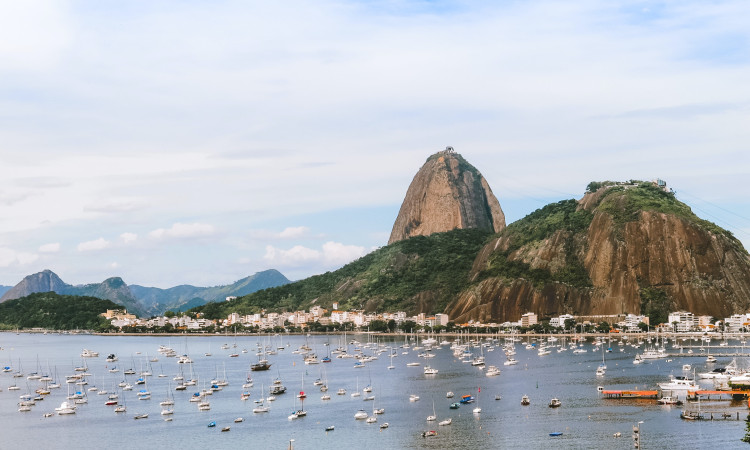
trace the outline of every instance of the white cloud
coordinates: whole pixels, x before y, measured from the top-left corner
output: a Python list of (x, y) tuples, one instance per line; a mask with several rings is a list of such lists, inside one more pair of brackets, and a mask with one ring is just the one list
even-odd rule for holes
[(148, 236), (154, 239), (185, 238), (207, 237), (215, 234), (216, 230), (214, 226), (209, 224), (197, 223), (186, 224), (184, 223), (174, 223), (170, 229), (161, 228), (151, 231)]
[(0, 267), (10, 267), (16, 265), (26, 265), (32, 263), (38, 259), (38, 255), (26, 252), (20, 252), (7, 248), (0, 247)]
[(288, 227), (278, 234), (278, 237), (284, 239), (290, 239), (299, 238), (303, 237), (309, 233), (309, 228), (304, 226), (300, 226), (298, 227)]
[(120, 234), (120, 240), (125, 244), (129, 244), (134, 242), (138, 239), (138, 235), (134, 233), (127, 232)]
[(83, 242), (77, 245), (77, 250), (81, 252), (86, 251), (90, 251), (101, 250), (110, 247), (111, 243), (103, 238), (101, 237), (95, 240)]
[(39, 252), (44, 253), (55, 253), (59, 251), (61, 246), (60, 243), (49, 243), (47, 244), (41, 245), (38, 250)]
[(329, 268), (342, 265), (347, 263), (366, 254), (365, 248), (360, 246), (348, 245), (330, 241), (323, 244), (321, 251), (298, 245), (287, 250), (276, 248), (270, 245), (266, 246), (266, 252), (264, 256), (264, 260), (273, 267), (292, 267), (311, 266), (316, 265), (323, 268)]
[(120, 267), (119, 263), (117, 262), (113, 262), (109, 264), (108, 267), (112, 269), (116, 269)]
[(366, 254), (366, 251), (364, 247), (353, 245), (345, 245), (340, 243), (328, 241), (323, 246), (323, 252), (324, 262), (329, 265), (342, 265), (352, 261)]

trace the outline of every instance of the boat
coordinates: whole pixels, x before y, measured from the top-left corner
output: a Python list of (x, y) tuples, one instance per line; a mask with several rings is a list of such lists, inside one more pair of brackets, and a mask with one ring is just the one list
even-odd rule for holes
[(548, 434), (550, 435), (548, 436), (554, 437), (563, 435), (563, 433), (561, 432), (553, 432)]
[(548, 406), (551, 408), (561, 407), (561, 401), (557, 398), (552, 398)]
[(214, 421), (212, 421), (208, 423), (207, 427), (212, 428), (216, 426), (216, 422)]
[(423, 431), (421, 435), (423, 436), (421, 437), (430, 437), (437, 436), (437, 431), (433, 430), (429, 430), (431, 431)]
[(498, 401), (502, 399), (501, 395), (497, 394), (496, 396), (495, 394), (495, 400)]
[(373, 423), (377, 422), (377, 418), (375, 416), (371, 416), (366, 419), (366, 423)]
[(449, 407), (451, 409), (459, 409), (460, 404), (456, 402), (452, 403), (451, 404)]
[(325, 428), (325, 430), (326, 432), (330, 431), (334, 431), (335, 428), (336, 427), (332, 425)]
[(433, 401), (433, 414), (429, 416), (428, 416), (426, 420), (429, 422), (429, 421), (433, 421), (437, 420), (437, 416), (436, 416), (434, 400)]
[(230, 431), (230, 426), (226, 426), (221, 429), (221, 432), (226, 432)]
[(699, 389), (693, 380), (688, 379), (687, 377), (681, 376), (674, 377), (670, 376), (670, 381), (665, 383), (658, 383), (659, 389), (670, 391), (683, 391)]
[(706, 359), (706, 363), (713, 363), (717, 362), (717, 359), (712, 355), (708, 355)]
[(511, 357), (509, 357), (504, 363), (504, 365), (516, 365), (518, 361)]
[(684, 403), (676, 397), (666, 396), (665, 396), (658, 400), (659, 405), (660, 404), (665, 405), (681, 405)]
[(384, 423), (380, 425), (380, 429), (387, 429), (389, 427), (389, 423), (385, 422), (387, 423)]
[(148, 418), (148, 413), (143, 413), (134, 416), (134, 419), (143, 419)]
[(435, 369), (428, 365), (429, 366), (425, 366), (424, 370), (424, 374), (427, 375), (434, 375), (438, 373), (438, 369)]
[(460, 400), (461, 405), (462, 404), (466, 404), (473, 403), (475, 400), (473, 396), (469, 395), (463, 395)]
[(488, 377), (500, 375), (501, 372), (500, 369), (493, 365), (491, 365), (487, 368), (486, 375)]
[(439, 422), (439, 426), (444, 426), (451, 425), (452, 421), (452, 418), (448, 418), (444, 420)]
[(55, 408), (55, 410), (59, 416), (60, 415), (75, 414), (76, 410), (76, 408), (75, 404), (72, 404), (66, 401), (63, 401), (59, 407)]
[(420, 397), (414, 394), (412, 394), (411, 396), (410, 394), (409, 400), (410, 402), (414, 402), (418, 401)]
[(251, 365), (251, 370), (254, 371), (262, 371), (269, 370), (271, 365), (269, 363), (265, 362), (260, 362), (255, 364)]
[(522, 405), (526, 406), (530, 404), (530, 401), (528, 396), (527, 395), (523, 395), (521, 401), (521, 405)]
[(81, 354), (81, 357), (98, 357), (100, 353), (87, 349), (84, 348)]
[(448, 391), (446, 395), (446, 398), (452, 398), (454, 397), (454, 393), (452, 391)]
[(355, 412), (354, 418), (358, 420), (367, 419), (368, 415), (363, 409), (360, 409), (356, 414)]

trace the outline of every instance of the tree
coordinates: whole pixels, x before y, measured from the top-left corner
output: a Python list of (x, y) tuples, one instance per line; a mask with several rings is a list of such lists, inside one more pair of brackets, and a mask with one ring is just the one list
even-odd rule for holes
[(639, 322), (637, 325), (639, 329), (643, 332), (647, 332), (649, 327), (649, 325), (643, 322)]
[(744, 436), (741, 440), (742, 442), (749, 443), (750, 445), (750, 415), (749, 413), (745, 421), (746, 423), (746, 432)]
[(596, 328), (596, 331), (600, 333), (609, 333), (609, 332), (611, 328), (609, 323), (605, 321), (601, 322), (600, 322)]
[(564, 322), (564, 329), (567, 331), (575, 328), (576, 327), (576, 323), (575, 319), (566, 319)]

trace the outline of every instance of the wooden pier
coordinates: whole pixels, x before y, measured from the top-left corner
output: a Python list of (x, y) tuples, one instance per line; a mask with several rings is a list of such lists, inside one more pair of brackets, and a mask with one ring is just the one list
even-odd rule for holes
[(604, 398), (611, 399), (658, 399), (658, 390), (647, 390), (643, 391), (633, 390), (602, 390), (601, 393)]

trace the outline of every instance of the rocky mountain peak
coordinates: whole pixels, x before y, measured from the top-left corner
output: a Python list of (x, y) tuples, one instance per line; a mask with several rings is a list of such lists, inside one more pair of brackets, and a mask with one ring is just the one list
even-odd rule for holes
[(55, 273), (50, 270), (44, 270), (44, 271), (29, 275), (7, 292), (0, 298), (0, 302), (24, 297), (35, 292), (43, 292), (58, 291), (68, 287)]
[(430, 156), (414, 177), (408, 189), (391, 233), (389, 244), (412, 237), (457, 229), (475, 228), (497, 233), (505, 228), (505, 217), (498, 201), (482, 174), (451, 147)]

